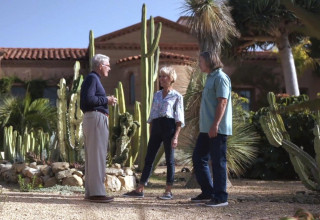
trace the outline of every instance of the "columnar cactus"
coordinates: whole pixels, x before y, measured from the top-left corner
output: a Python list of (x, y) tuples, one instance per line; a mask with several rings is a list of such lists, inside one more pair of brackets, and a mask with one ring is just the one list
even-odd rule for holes
[[(154, 92), (154, 83), (157, 78), (157, 71), (158, 67), (160, 50), (159, 48), (159, 44), (161, 33), (162, 24), (160, 22), (155, 33), (154, 28), (154, 21), (153, 17), (150, 17), (150, 32), (149, 43), (147, 37), (147, 28), (146, 11), (146, 7), (144, 3), (142, 9), (141, 34), (141, 96), (141, 101), (141, 139), (140, 154), (139, 169), (142, 169), (144, 165), (144, 160), (147, 148), (147, 144), (149, 139), (149, 126), (147, 123), (147, 119), (149, 115), (152, 103), (153, 96)], [(151, 47), (148, 50), (148, 45)]]
[(14, 160), (16, 151), (15, 150), (15, 145), (14, 143), (16, 139), (15, 135), (17, 134), (13, 132), (13, 127), (11, 126), (4, 128), (4, 137), (3, 141), (4, 151), (4, 159), (12, 161)]
[(89, 37), (89, 71), (93, 70), (92, 69), (92, 59), (95, 54), (94, 36), (93, 32), (94, 31), (90, 30)]
[(70, 162), (74, 162), (79, 159), (80, 151), (84, 145), (83, 141), (82, 128), (82, 120), (83, 114), (80, 108), (80, 93), (81, 85), (83, 81), (83, 77), (79, 74), (80, 66), (79, 60), (75, 62), (74, 69), (74, 73), (73, 84), (71, 89), (69, 92), (64, 78), (60, 79), (59, 88), (57, 92), (58, 96), (57, 102), (58, 122), (57, 126), (58, 130), (58, 139), (60, 150), (61, 158)]
[(41, 159), (45, 159), (46, 158), (41, 158), (43, 149), (45, 149), (48, 153), (48, 148), (50, 140), (49, 134), (44, 132), (40, 130), (34, 134), (34, 132), (27, 133), (29, 132), (26, 128), (23, 136), (17, 132), (19, 131), (13, 130), (13, 126), (9, 126), (4, 128), (5, 133), (4, 134), (4, 141), (5, 159), (15, 162), (17, 161), (20, 162), (25, 161), (27, 152), (32, 152)]
[(267, 116), (260, 116), (260, 123), (264, 132), (265, 133), (270, 144), (276, 147), (280, 147), (281, 146), (289, 153), (290, 159), (297, 174), (302, 182), (308, 189), (316, 191), (320, 191), (320, 114), (318, 111), (318, 115), (313, 132), (315, 136), (314, 143), (314, 147), (316, 154), (316, 160), (296, 145), (290, 141), (290, 138), (285, 128), (281, 117), (278, 113), (277, 105), (275, 101), (275, 96), (271, 91), (268, 95), (269, 108), (270, 112), (268, 112)]

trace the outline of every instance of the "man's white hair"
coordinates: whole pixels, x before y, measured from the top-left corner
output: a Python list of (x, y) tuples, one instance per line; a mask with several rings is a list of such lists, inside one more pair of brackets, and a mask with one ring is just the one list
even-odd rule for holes
[(109, 62), (110, 58), (108, 56), (101, 54), (96, 54), (92, 59), (92, 70), (97, 70), (100, 64), (104, 64), (105, 62)]

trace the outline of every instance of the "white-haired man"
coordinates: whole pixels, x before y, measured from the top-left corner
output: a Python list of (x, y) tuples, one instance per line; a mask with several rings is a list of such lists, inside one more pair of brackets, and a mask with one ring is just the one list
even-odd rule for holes
[(109, 61), (109, 57), (101, 54), (97, 54), (92, 59), (92, 70), (86, 77), (81, 87), (80, 109), (84, 112), (83, 123), (83, 131), (85, 143), (85, 199), (88, 199), (92, 202), (98, 202), (105, 203), (113, 201), (114, 197), (107, 197), (104, 183), (105, 179), (105, 171), (107, 150), (109, 135), (108, 124), (108, 113), (109, 115), (108, 105), (114, 105), (118, 100), (112, 96), (107, 96), (101, 82), (101, 77), (108, 77), (109, 71), (111, 70)]

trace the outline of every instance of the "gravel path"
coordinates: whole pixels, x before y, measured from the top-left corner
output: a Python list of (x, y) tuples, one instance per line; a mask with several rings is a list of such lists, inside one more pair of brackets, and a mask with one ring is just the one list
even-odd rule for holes
[(56, 192), (51, 193), (33, 192), (23, 193), (5, 187), (3, 192), (0, 196), (0, 204), (1, 208), (0, 219), (10, 220), (33, 219), (40, 219), (87, 220), (113, 219), (117, 220), (124, 219), (184, 219), (261, 219), (278, 219), (285, 216), (293, 216), (295, 212), (298, 208), (303, 208), (315, 213), (319, 216), (320, 210), (320, 195), (306, 190), (303, 185), (299, 182), (236, 180), (231, 180), (233, 185), (229, 190), (230, 195), (229, 206), (217, 208), (206, 207), (188, 202), (190, 198), (200, 193), (200, 189), (183, 189), (184, 182), (177, 183), (176, 187), (173, 191), (174, 195), (174, 199), (169, 201), (163, 201), (155, 198), (163, 192), (164, 181), (156, 178), (152, 182), (152, 186), (148, 187), (145, 192), (145, 198), (140, 199), (123, 198), (119, 196), (124, 192), (113, 193), (116, 197), (114, 202), (107, 204), (101, 204), (88, 202), (83, 199), (83, 194), (79, 192), (67, 195)]

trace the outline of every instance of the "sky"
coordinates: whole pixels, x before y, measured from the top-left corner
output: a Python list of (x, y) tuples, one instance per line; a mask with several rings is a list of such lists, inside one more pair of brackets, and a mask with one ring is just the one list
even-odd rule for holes
[(141, 10), (144, 2), (147, 7), (147, 18), (159, 16), (166, 18), (173, 21), (177, 21), (180, 16), (185, 15), (182, 8), (184, 0), (81, 0), (0, 0), (0, 47), (29, 48), (87, 48), (89, 41), (89, 31), (93, 30), (95, 38), (126, 27), (141, 22)]

